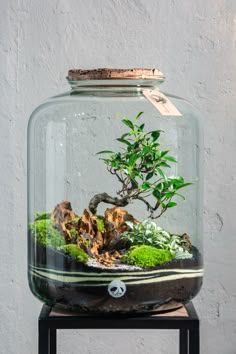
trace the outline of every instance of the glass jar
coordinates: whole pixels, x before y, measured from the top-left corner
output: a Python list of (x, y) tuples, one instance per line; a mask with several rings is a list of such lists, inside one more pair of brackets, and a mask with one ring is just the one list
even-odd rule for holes
[[(95, 70), (69, 70), (68, 80), (72, 87), (70, 91), (51, 98), (37, 108), (30, 117), (28, 131), (28, 274), (30, 289), (34, 295), (48, 305), (89, 312), (142, 312), (175, 308), (193, 298), (200, 289), (203, 277), (202, 242), (202, 143), (197, 116), (192, 106), (182, 98), (160, 92), (159, 86), (165, 80), (160, 70), (138, 69), (124, 70), (99, 69)], [(164, 110), (170, 104), (171, 108), (166, 115)]]

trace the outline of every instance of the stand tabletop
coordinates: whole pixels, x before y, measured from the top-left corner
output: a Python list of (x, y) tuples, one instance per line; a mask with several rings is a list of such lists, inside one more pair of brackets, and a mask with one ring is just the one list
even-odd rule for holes
[(199, 319), (193, 304), (191, 302), (173, 311), (162, 313), (128, 314), (90, 314), (75, 312), (71, 312), (52, 307), (45, 305), (43, 307), (39, 317), (39, 321), (47, 321), (49, 327), (60, 328), (111, 328), (153, 328), (159, 329), (164, 328), (168, 329), (191, 328), (198, 325)]

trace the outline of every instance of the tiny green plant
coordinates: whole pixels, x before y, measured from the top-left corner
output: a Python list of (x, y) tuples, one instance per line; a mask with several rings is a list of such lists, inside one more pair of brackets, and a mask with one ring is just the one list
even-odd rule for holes
[(155, 222), (149, 220), (145, 220), (137, 225), (133, 223), (128, 221), (125, 223), (129, 226), (129, 230), (124, 232), (120, 238), (128, 243), (132, 246), (137, 245), (146, 245), (169, 251), (175, 258), (192, 258), (192, 254), (186, 250), (185, 250), (183, 246), (184, 242), (181, 237), (176, 235), (172, 235), (160, 227), (157, 226)]
[(97, 217), (96, 221), (97, 223), (98, 231), (102, 232), (101, 233), (105, 232), (105, 226), (104, 221), (102, 217)]
[(75, 229), (71, 229), (70, 232), (70, 234), (72, 238), (76, 238), (76, 230)]
[[(177, 163), (177, 159), (169, 154), (169, 150), (160, 150), (159, 136), (164, 132), (161, 130), (145, 131), (145, 123), (139, 124), (139, 120), (143, 112), (139, 112), (133, 121), (123, 117), (122, 122), (129, 130), (116, 139), (122, 144), (120, 151), (103, 150), (97, 153), (100, 155), (108, 155), (104, 158), (100, 158), (105, 164), (109, 172), (116, 177), (121, 184), (121, 188), (118, 192), (118, 197), (113, 197), (105, 193), (98, 194), (93, 197), (89, 204), (89, 210), (96, 215), (98, 204), (102, 202), (109, 203), (118, 206), (126, 206), (133, 200), (138, 200), (145, 203), (150, 215), (149, 216), (154, 219), (159, 217), (168, 209), (176, 206), (177, 202), (172, 200), (175, 196), (185, 199), (183, 195), (179, 193), (179, 190), (191, 184), (185, 181), (182, 176), (167, 176), (165, 170), (171, 167), (171, 164)], [(155, 198), (152, 204), (149, 197)]]

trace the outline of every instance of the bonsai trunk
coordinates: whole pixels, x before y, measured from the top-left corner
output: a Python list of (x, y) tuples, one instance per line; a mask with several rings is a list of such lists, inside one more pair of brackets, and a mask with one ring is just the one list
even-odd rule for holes
[(89, 205), (89, 210), (94, 214), (96, 214), (98, 205), (102, 202), (110, 204), (121, 207), (123, 207), (129, 204), (129, 200), (130, 196), (126, 196), (122, 198), (112, 197), (110, 196), (106, 193), (100, 193), (102, 194), (97, 194), (90, 200)]

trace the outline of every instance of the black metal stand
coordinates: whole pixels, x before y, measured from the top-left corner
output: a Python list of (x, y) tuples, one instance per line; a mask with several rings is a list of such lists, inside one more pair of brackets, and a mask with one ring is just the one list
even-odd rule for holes
[(111, 315), (107, 316), (97, 315), (73, 314), (69, 313), (63, 314), (54, 313), (53, 308), (46, 305), (43, 305), (39, 318), (38, 327), (39, 331), (38, 346), (38, 354), (57, 354), (57, 329), (174, 329), (179, 330), (179, 354), (200, 354), (199, 341), (200, 341), (199, 328), (199, 319), (193, 304), (190, 302), (177, 311), (164, 314), (152, 315), (154, 314), (146, 315)]

